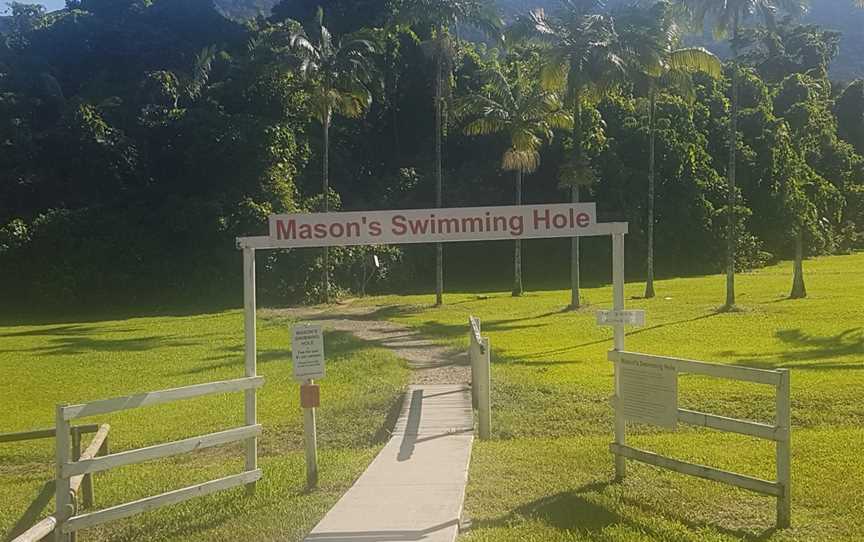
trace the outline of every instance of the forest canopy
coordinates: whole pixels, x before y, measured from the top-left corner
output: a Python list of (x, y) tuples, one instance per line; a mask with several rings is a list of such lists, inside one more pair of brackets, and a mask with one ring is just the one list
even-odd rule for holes
[[(660, 275), (714, 272), (725, 269), (729, 216), (735, 223), (739, 270), (794, 256), (797, 240), (806, 256), (864, 249), (864, 81), (832, 81), (831, 66), (840, 52), (839, 33), (780, 12), (765, 23), (758, 13), (732, 40), (733, 54), (715, 72), (693, 52), (662, 61), (654, 58), (692, 46), (692, 21), (667, 20), (680, 2), (645, 2), (599, 10), (587, 2), (547, 2), (548, 26), (572, 24), (576, 8), (583, 31), (603, 35), (604, 50), (589, 49), (584, 66), (568, 61), (569, 79), (557, 87), (550, 66), (555, 44), (533, 33), (545, 20), (526, 10), (503, 18), (491, 0), (294, 0), (276, 4), (268, 18), (229, 19), (210, 0), (68, 0), (66, 9), (49, 13), (38, 6), (16, 3), (0, 25), (0, 294), (5, 306), (179, 302), (235, 302), (240, 294), (240, 261), (234, 237), (265, 232), (269, 213), (436, 207), (436, 178), (446, 206), (568, 202), (575, 190), (583, 201), (596, 201), (601, 220), (629, 220), (628, 273), (643, 278), (648, 244), (649, 162), (653, 259)], [(323, 259), (319, 251), (299, 250), (262, 255), (261, 292), (273, 302), (319, 300)], [(432, 248), (375, 248), (386, 269), (372, 287), (431, 289)], [(454, 246), (445, 264), (449, 277), (483, 268), (486, 283), (509, 280), (509, 245), (490, 244), (482, 255)], [(372, 248), (331, 250), (327, 263), (335, 290), (360, 289), (360, 269)], [(533, 276), (565, 281), (568, 245), (556, 242), (533, 254)], [(728, 184), (733, 77), (736, 85), (736, 177), (731, 201)], [(606, 254), (606, 245), (586, 243), (586, 254)], [(608, 267), (585, 269), (589, 279), (604, 277)], [(322, 194), (322, 162), (326, 163), (327, 194)]]

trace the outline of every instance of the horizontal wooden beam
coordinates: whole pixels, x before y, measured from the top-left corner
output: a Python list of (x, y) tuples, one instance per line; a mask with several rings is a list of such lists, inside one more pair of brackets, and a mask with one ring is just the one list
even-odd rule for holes
[(698, 374), (710, 376), (777, 386), (780, 381), (780, 373), (776, 371), (698, 361), (623, 351), (608, 351), (608, 357), (610, 361), (636, 362), (673, 365), (678, 371), (693, 374)]
[(81, 460), (76, 462), (63, 464), (60, 475), (64, 478), (102, 471), (112, 468), (126, 465), (135, 464), (216, 446), (260, 436), (261, 432), (261, 424), (241, 427), (163, 444), (96, 457)]
[(238, 249), (248, 248), (257, 249), (264, 249), (271, 248), (270, 245), (271, 244), (269, 236), (250, 236), (246, 237), (240, 237), (236, 238), (236, 245)]
[(711, 428), (722, 431), (731, 432), (773, 441), (779, 441), (785, 438), (786, 429), (762, 423), (720, 416), (684, 409), (678, 409), (678, 421), (691, 425)]
[[(50, 438), (56, 437), (56, 428), (42, 429), (22, 432), (10, 433), (4, 433), (0, 434), (0, 443), (9, 442), (14, 442)], [(96, 424), (86, 424), (84, 425), (75, 426), (71, 429), (74, 429), (81, 433), (92, 433), (98, 431), (100, 425)]]
[(264, 382), (263, 377), (247, 377), (231, 380), (207, 383), (152, 392), (147, 392), (130, 396), (109, 399), (62, 407), (63, 419), (68, 421), (77, 418), (91, 416), (186, 399), (209, 395), (232, 392), (261, 387)]
[(56, 520), (54, 516), (50, 516), (45, 518), (11, 541), (12, 542), (36, 542), (41, 540), (53, 532), (56, 526)]
[(194, 498), (257, 481), (261, 478), (263, 472), (259, 469), (238, 474), (150, 497), (112, 507), (98, 511), (72, 517), (62, 525), (62, 532), (66, 534), (147, 511), (164, 506), (179, 503)]
[[(302, 248), (312, 248), (308, 246), (298, 247), (287, 246), (285, 241), (274, 241), (268, 236), (236, 237), (236, 247), (239, 249), (251, 248), (252, 249), (279, 249)], [(629, 227), (627, 222), (608, 222), (604, 223), (597, 223), (584, 232), (573, 232), (576, 236), (585, 237), (594, 237), (628, 233)], [(452, 240), (441, 241), (429, 240), (428, 243), (441, 242), (469, 242), (467, 241), (480, 242), (476, 240), (450, 239)], [(357, 243), (352, 243), (347, 240), (345, 246), (359, 244)], [(543, 238), (542, 237), (528, 237), (532, 238)], [(519, 239), (518, 236), (511, 239)], [(359, 243), (361, 244), (373, 244), (371, 243)], [(340, 245), (330, 245), (333, 246), (342, 246)]]
[(784, 492), (781, 484), (705, 466), (677, 460), (649, 452), (617, 444), (611, 443), (610, 450), (613, 454), (677, 472), (727, 484), (746, 489), (763, 494), (773, 496), (779, 496)]

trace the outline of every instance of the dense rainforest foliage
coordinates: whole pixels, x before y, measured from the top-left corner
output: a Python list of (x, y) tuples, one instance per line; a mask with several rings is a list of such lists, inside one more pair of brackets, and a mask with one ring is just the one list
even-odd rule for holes
[[(14, 3), (0, 30), (0, 296), (3, 306), (236, 301), (240, 294), (240, 259), (234, 237), (264, 233), (271, 212), (434, 207), (439, 177), (444, 206), (514, 204), (517, 183), (524, 203), (595, 200), (602, 220), (629, 220), (628, 275), (644, 279), (649, 241), (658, 275), (716, 272), (725, 268), (731, 230), (737, 270), (784, 258), (848, 251), (864, 245), (864, 81), (832, 82), (828, 73), (840, 49), (840, 34), (777, 12), (764, 24), (757, 13), (733, 41), (736, 59), (714, 69), (701, 49), (685, 48), (683, 0), (600, 9), (589, 1), (548, 2), (546, 13), (508, 13), (506, 27), (490, 0), (288, 0), (274, 6), (270, 18), (231, 20), (211, 0), (67, 0), (67, 9), (49, 13), (36, 6)], [(259, 290), (271, 301), (320, 300), (323, 259), (320, 250), (262, 253)], [(513, 277), (511, 242), (452, 247), (445, 250), (446, 285), (507, 286)], [(435, 255), (431, 246), (373, 249), (384, 264), (373, 288), (432, 289)], [(527, 287), (562, 285), (568, 276), (570, 243), (541, 241), (524, 244)], [(358, 290), (369, 249), (332, 249), (328, 262), (335, 290)], [(608, 240), (583, 243), (583, 267), (588, 280), (608, 278)], [(736, 184), (728, 184), (730, 141), (735, 141)], [(327, 150), (329, 196), (322, 198), (322, 165)], [(730, 138), (734, 94), (736, 132)]]
[[(848, 82), (864, 75), (864, 57), (861, 53), (864, 48), (864, 10), (856, 9), (853, 0), (810, 0), (807, 11), (800, 18), (801, 24), (815, 24), (841, 33), (840, 50), (831, 66), (831, 77), (838, 80)], [(215, 0), (216, 7), (229, 18), (244, 20), (263, 14), (268, 16), (279, 0)], [(556, 9), (561, 0), (493, 0), (504, 20), (509, 21), (534, 8)], [(691, 36), (688, 40), (705, 46), (714, 53), (726, 58), (729, 53), (729, 47), (723, 40), (715, 38), (709, 30), (700, 36)], [(609, 9), (633, 3), (633, 0), (609, 0), (605, 3)], [(286, 5), (303, 4), (307, 0), (289, 0)], [(46, 2), (62, 6), (62, 0), (46, 0)], [(316, 5), (328, 6), (330, 2), (320, 0)]]

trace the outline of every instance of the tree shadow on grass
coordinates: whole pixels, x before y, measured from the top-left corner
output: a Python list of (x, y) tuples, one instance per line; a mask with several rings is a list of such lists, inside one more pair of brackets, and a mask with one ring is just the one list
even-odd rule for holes
[[(601, 344), (608, 343), (611, 345), (613, 338), (610, 330), (610, 336), (606, 338), (590, 341), (566, 347), (531, 352), (518, 356), (501, 356), (496, 359), (504, 364), (534, 366), (577, 364), (582, 362), (578, 360), (556, 360), (548, 362), (529, 361), (531, 359), (564, 354), (585, 348)], [(689, 323), (706, 319), (716, 316), (721, 313), (712, 310), (712, 312), (686, 319), (663, 323), (626, 332), (626, 336), (630, 337), (667, 327)]]
[[(625, 517), (606, 506), (595, 501), (608, 487), (617, 485), (613, 482), (597, 481), (582, 486), (572, 491), (562, 492), (544, 497), (520, 506), (504, 516), (487, 520), (480, 520), (473, 523), (472, 528), (508, 528), (520, 520), (527, 519), (540, 521), (556, 529), (591, 535), (601, 535), (607, 528), (617, 525), (628, 526), (654, 540), (668, 540), (666, 533), (659, 532), (644, 523)], [(672, 522), (683, 524), (694, 532), (710, 529), (747, 542), (761, 542), (770, 538), (777, 530), (773, 527), (757, 532), (740, 529), (728, 529), (709, 522), (690, 521), (674, 514), (670, 514), (625, 496), (621, 500), (625, 505), (639, 509), (645, 516), (660, 516)]]
[(517, 521), (524, 518), (542, 521), (548, 525), (561, 530), (599, 532), (607, 527), (624, 521), (619, 514), (590, 501), (585, 495), (590, 493), (601, 492), (608, 486), (609, 482), (594, 482), (568, 492), (563, 492), (547, 496), (520, 506), (504, 516), (486, 520), (480, 520), (472, 522), (472, 528), (507, 528)]
[(30, 352), (48, 355), (65, 356), (83, 354), (91, 352), (134, 352), (191, 346), (198, 344), (195, 340), (198, 336), (176, 336), (172, 337), (156, 336), (112, 339), (70, 335), (57, 337), (46, 340), (44, 345), (29, 348), (0, 350), (0, 353)]
[(39, 341), (38, 345), (19, 348), (9, 348), (0, 350), (0, 354), (29, 352), (50, 355), (75, 355), (93, 352), (131, 352), (192, 346), (204, 341), (215, 333), (136, 336), (121, 336), (141, 332), (143, 328), (105, 326), (85, 324), (71, 324), (21, 331), (3, 332), (0, 327), (0, 339), (13, 338), (33, 338)]
[[(817, 336), (809, 334), (800, 329), (778, 330), (774, 336), (789, 347), (781, 352), (758, 352), (748, 353), (737, 351), (723, 351), (720, 355), (736, 358), (736, 363), (747, 366), (763, 368), (813, 369), (818, 370), (841, 369), (864, 369), (864, 327), (848, 329), (832, 336)], [(835, 359), (858, 354), (858, 359), (847, 362), (837, 361), (831, 362)]]
[(752, 530), (740, 529), (732, 529), (721, 526), (713, 522), (707, 522), (690, 520), (683, 518), (678, 515), (670, 514), (643, 503), (631, 497), (624, 496), (621, 501), (627, 505), (638, 509), (643, 513), (647, 515), (660, 516), (670, 521), (678, 522), (690, 529), (697, 532), (706, 528), (706, 527), (730, 537), (746, 542), (762, 542), (769, 539), (777, 532), (777, 528), (773, 526), (769, 527), (757, 532)]
[(35, 498), (27, 509), (6, 534), (2, 540), (7, 541), (11, 541), (34, 525), (40, 520), (43, 511), (50, 503), (54, 496), (55, 488), (55, 481), (49, 481), (44, 484)]
[[(46, 326), (24, 331), (8, 332), (0, 332), (0, 337), (12, 338), (13, 337), (36, 337), (59, 336), (77, 336), (95, 333), (104, 333), (106, 328), (97, 326), (78, 324), (65, 325), (46, 328)], [(129, 328), (125, 329), (111, 329), (110, 333), (130, 333), (140, 330), (137, 328)]]
[(66, 309), (58, 307), (34, 307), (29, 309), (22, 307), (8, 307), (7, 311), (0, 310), (0, 329), (5, 327), (53, 325), (110, 322), (142, 318), (175, 317), (184, 317), (206, 315), (216, 315), (243, 306), (235, 303), (189, 304), (178, 304), (173, 306), (149, 307), (140, 302), (136, 302), (131, 307), (82, 307), (76, 304)]

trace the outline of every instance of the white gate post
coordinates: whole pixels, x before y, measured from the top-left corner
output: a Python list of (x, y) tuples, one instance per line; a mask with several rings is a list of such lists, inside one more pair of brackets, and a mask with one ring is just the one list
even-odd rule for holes
[[(245, 354), (245, 377), (257, 377), (256, 305), (256, 283), (255, 248), (243, 247), (244, 310)], [(257, 413), (256, 388), (245, 389), (245, 424), (249, 426), (257, 424)], [(257, 437), (252, 437), (246, 441), (245, 466), (246, 471), (252, 471), (257, 469)], [(251, 495), (255, 490), (255, 482), (246, 485), (247, 494)]]
[(782, 437), (776, 442), (776, 458), (777, 480), (782, 486), (783, 492), (777, 499), (776, 522), (778, 528), (788, 528), (791, 524), (791, 414), (790, 371), (786, 369), (779, 369), (780, 381), (776, 391), (776, 426), (783, 429)]
[(490, 397), (491, 387), (491, 351), (489, 339), (484, 337), (481, 351), (482, 353), (477, 363), (479, 371), (475, 373), (476, 382), (472, 382), (473, 386), (476, 386), (478, 394), (478, 410), (479, 434), (481, 439), (488, 440), (491, 435), (491, 401)]
[[(613, 283), (613, 310), (622, 312), (625, 308), (624, 293), (625, 280), (624, 275), (624, 234), (618, 233), (612, 235)], [(615, 361), (615, 443), (619, 446), (626, 446), (626, 424), (619, 403), (621, 388), (621, 377), (619, 369), (619, 363)], [(619, 351), (625, 350), (625, 327), (624, 322), (614, 324), (614, 350)], [(626, 474), (626, 461), (623, 455), (615, 454), (615, 466), (616, 480), (622, 480)]]
[(63, 477), (62, 472), (63, 465), (70, 462), (71, 458), (70, 437), (70, 423), (63, 418), (63, 405), (57, 405), (55, 420), (55, 461), (56, 465), (55, 485), (56, 523), (54, 533), (54, 542), (69, 542), (70, 536), (62, 532), (66, 522), (71, 515), (73, 507), (71, 493), (71, 482), (69, 477)]

